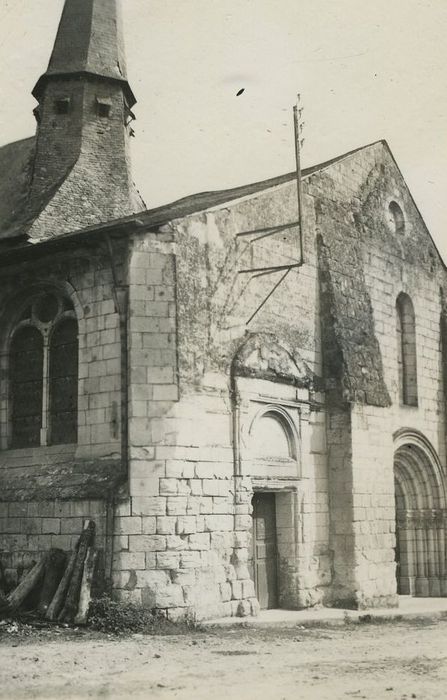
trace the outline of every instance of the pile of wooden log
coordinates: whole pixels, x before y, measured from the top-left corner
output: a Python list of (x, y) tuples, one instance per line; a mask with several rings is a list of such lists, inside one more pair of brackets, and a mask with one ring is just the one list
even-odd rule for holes
[(53, 549), (46, 553), (22, 578), (16, 588), (6, 595), (0, 590), (0, 613), (10, 615), (18, 612), (22, 605), (32, 598), (36, 601), (35, 610), (40, 617), (52, 622), (58, 622), (72, 624), (86, 624), (98, 560), (98, 552), (93, 546), (95, 530), (95, 522), (87, 520), (75, 548), (68, 557), (66, 553), (59, 549)]

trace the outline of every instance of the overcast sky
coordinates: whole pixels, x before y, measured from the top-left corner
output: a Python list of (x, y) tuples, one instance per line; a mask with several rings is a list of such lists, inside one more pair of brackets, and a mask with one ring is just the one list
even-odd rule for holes
[[(447, 106), (446, 83), (447, 49), (447, 0), (176, 0), (123, 0), (129, 79), (138, 100), (133, 156), (135, 180), (149, 208), (197, 191), (226, 188), (288, 172), (294, 168), (292, 108), (298, 90), (302, 95), (305, 123), (304, 166), (309, 166), (376, 140), (386, 138), (430, 230), (447, 261)], [(34, 131), (32, 87), (47, 65), (64, 0), (0, 0), (1, 144), (31, 135)], [(246, 88), (242, 96), (235, 97), (239, 89)]]

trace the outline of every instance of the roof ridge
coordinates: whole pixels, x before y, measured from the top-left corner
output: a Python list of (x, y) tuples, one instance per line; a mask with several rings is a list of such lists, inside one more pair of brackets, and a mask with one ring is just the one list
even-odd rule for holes
[[(216, 195), (216, 206), (226, 199), (220, 200), (220, 196), (224, 196), (231, 195), (230, 199), (234, 199), (239, 198), (237, 192), (242, 197), (285, 183), (296, 177), (296, 169), (288, 173), (247, 184), (225, 189), (217, 190), (208, 190), (191, 194), (172, 201), (148, 211), (153, 211), (170, 206), (178, 205), (192, 198), (203, 199)], [(379, 144), (383, 144), (390, 150), (386, 140), (380, 139), (363, 146), (358, 147), (333, 158), (318, 164), (302, 169), (302, 177), (305, 178), (328, 167), (342, 161), (363, 150)]]
[(27, 137), (6, 143), (7, 144), (0, 145), (0, 151), (6, 148), (11, 147), (17, 146), (17, 145), (25, 143), (27, 141), (35, 141), (36, 137), (33, 135), (28, 137)]

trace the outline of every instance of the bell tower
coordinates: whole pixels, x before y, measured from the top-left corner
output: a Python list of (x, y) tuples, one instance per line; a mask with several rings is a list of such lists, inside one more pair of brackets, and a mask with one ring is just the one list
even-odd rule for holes
[(66, 0), (53, 50), (47, 70), (39, 79), (33, 91), (38, 104), (34, 112), (37, 120), (36, 149), (30, 193), (30, 209), (39, 212), (28, 232), (31, 238), (45, 238), (59, 235), (129, 215), (145, 208), (132, 181), (130, 166), (129, 141), (132, 132), (130, 124), (134, 117), (132, 109), (136, 101), (127, 78), (119, 0)]

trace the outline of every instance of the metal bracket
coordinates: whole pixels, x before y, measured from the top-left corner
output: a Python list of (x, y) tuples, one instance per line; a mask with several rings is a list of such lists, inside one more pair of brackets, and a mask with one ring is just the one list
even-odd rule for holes
[(284, 273), (261, 303), (247, 321), (246, 325), (248, 325), (263, 307), (270, 298), (285, 279), (292, 269), (298, 268), (304, 264), (303, 243), (303, 217), (302, 194), (302, 185), (300, 155), (302, 145), (304, 141), (301, 136), (304, 123), (300, 123), (300, 121), (303, 109), (299, 107), (300, 101), (300, 94), (297, 98), (297, 103), (293, 108), (296, 166), (297, 201), (298, 207), (298, 220), (296, 221), (263, 228), (244, 231), (237, 234), (237, 238), (249, 236), (254, 236), (248, 243), (253, 244), (260, 240), (280, 232), (297, 226), (299, 230), (298, 252), (300, 258), (294, 263), (286, 265), (275, 265), (256, 268), (251, 268), (239, 270), (237, 274), (251, 274), (251, 279), (283, 271)]

